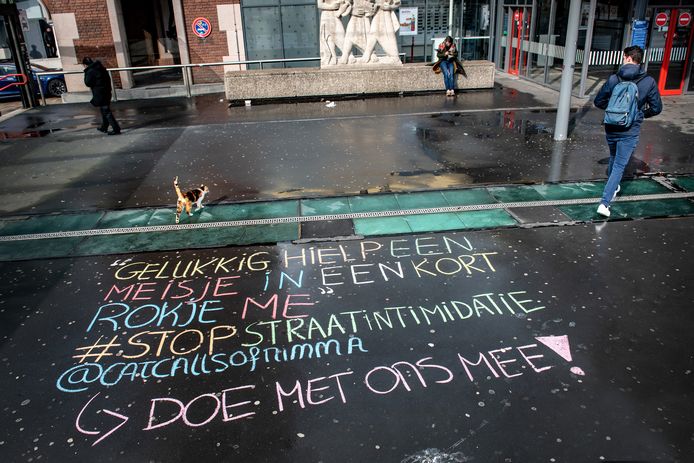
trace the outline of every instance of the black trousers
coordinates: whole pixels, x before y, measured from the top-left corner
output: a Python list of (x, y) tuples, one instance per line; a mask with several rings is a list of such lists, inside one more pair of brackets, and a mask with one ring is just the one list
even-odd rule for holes
[(120, 127), (118, 123), (113, 115), (111, 111), (110, 105), (100, 106), (102, 118), (101, 130), (108, 130), (109, 124), (114, 132), (120, 132)]

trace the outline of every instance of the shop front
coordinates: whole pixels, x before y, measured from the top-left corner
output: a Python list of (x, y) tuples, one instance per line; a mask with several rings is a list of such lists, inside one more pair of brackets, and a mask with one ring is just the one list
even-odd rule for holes
[(652, 16), (650, 38), (650, 42), (647, 55), (647, 72), (656, 79), (661, 95), (677, 95), (687, 92), (694, 91), (694, 84), (691, 74), (694, 70), (692, 66), (692, 16), (694, 8), (681, 7), (653, 7), (650, 12)]
[[(583, 97), (596, 93), (607, 77), (617, 71), (623, 60), (622, 50), (628, 45), (640, 45), (645, 49), (644, 66), (657, 81), (662, 95), (675, 95), (694, 91), (692, 56), (694, 0), (682, 0), (676, 4), (654, 1), (582, 0), (575, 64), (573, 94)], [(499, 0), (496, 21), (497, 34), (494, 43), (494, 58), (497, 68), (510, 74), (529, 79), (558, 90), (564, 65), (564, 55), (570, 0)]]

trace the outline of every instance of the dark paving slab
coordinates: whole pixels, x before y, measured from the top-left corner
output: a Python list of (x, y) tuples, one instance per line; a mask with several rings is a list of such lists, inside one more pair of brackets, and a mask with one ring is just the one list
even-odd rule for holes
[(508, 211), (522, 224), (548, 224), (568, 221), (571, 219), (556, 207), (552, 206), (543, 206), (545, 207), (525, 208), (512, 208)]
[(330, 238), (352, 236), (354, 233), (354, 227), (352, 219), (344, 219), (342, 220), (334, 220), (309, 222), (302, 223), (300, 227), (300, 237), (303, 239)]
[(0, 343), (2, 406), (0, 449), (4, 461), (274, 461), (538, 461), (687, 461), (694, 452), (691, 417), (694, 413), (694, 363), (688, 348), (693, 338), (691, 234), (694, 218), (561, 227), (418, 235), (333, 243), (202, 250), (0, 264)]

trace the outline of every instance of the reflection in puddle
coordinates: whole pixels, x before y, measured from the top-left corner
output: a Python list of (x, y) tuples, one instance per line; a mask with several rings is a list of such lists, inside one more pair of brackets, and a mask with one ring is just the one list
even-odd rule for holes
[(0, 131), (0, 140), (16, 139), (37, 138), (45, 137), (49, 134), (62, 130), (63, 129), (53, 129), (51, 130), (40, 130), (18, 131)]

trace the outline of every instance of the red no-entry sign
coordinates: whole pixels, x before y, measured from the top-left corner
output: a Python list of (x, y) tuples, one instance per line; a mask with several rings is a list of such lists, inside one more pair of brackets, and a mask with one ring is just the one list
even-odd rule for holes
[(668, 23), (668, 19), (669, 19), (667, 14), (663, 12), (657, 14), (655, 18), (655, 22), (658, 27), (662, 27), (666, 25)]
[(689, 25), (691, 21), (692, 17), (692, 15), (688, 12), (684, 12), (682, 13), (681, 13), (678, 19), (678, 22), (680, 26), (684, 27)]

